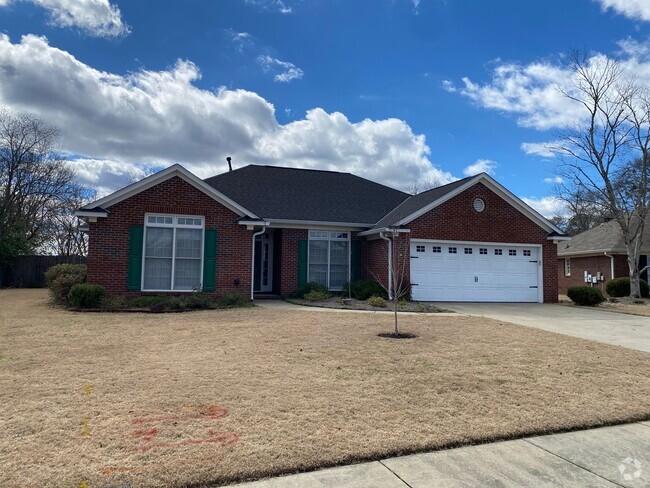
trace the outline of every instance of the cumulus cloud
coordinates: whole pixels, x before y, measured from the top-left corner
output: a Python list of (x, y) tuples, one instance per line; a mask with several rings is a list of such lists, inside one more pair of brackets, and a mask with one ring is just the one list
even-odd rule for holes
[(547, 183), (552, 184), (550, 183), (556, 184), (560, 184), (564, 183), (564, 179), (563, 178), (559, 176), (554, 176), (556, 177), (549, 177), (544, 179), (544, 182)]
[(542, 198), (530, 197), (522, 197), (522, 200), (546, 218), (550, 218), (557, 215), (567, 215), (569, 212), (565, 202), (553, 196), (547, 196)]
[(473, 176), (480, 173), (486, 173), (494, 177), (498, 163), (494, 161), (487, 159), (479, 159), (474, 163), (468, 166), (463, 169), (463, 174), (466, 176)]
[(538, 156), (546, 158), (551, 158), (555, 156), (555, 153), (551, 149), (559, 144), (559, 142), (535, 143), (529, 143), (523, 142), (520, 147), (526, 154), (531, 155)]
[(293, 13), (293, 9), (301, 0), (246, 0), (246, 3), (255, 6), (264, 10), (276, 11), (283, 14), (289, 14)]
[(287, 61), (283, 61), (268, 55), (259, 55), (258, 61), (265, 72), (275, 72), (274, 79), (277, 82), (287, 83), (297, 79), (301, 79), (304, 75), (303, 71), (292, 63)]
[(650, 21), (650, 3), (646, 0), (593, 0), (599, 3), (604, 11), (611, 9), (617, 13), (625, 16), (634, 20)]
[(75, 172), (80, 183), (88, 187), (94, 188), (97, 194), (97, 198), (101, 198), (121, 188), (126, 185), (139, 180), (156, 171), (159, 168), (142, 165), (135, 165), (125, 161), (120, 161), (79, 157), (75, 155), (69, 155), (67, 159), (68, 164), (71, 168)]
[(442, 88), (446, 91), (452, 93), (458, 92), (457, 91), (457, 89), (454, 83), (450, 80), (443, 80), (441, 84)]
[[(119, 8), (106, 0), (16, 0), (30, 2), (49, 11), (51, 24), (61, 27), (76, 27), (90, 35), (98, 37), (113, 37), (125, 35), (130, 32), (130, 27), (123, 22)], [(0, 8), (10, 4), (13, 0), (0, 0)]]
[(452, 175), (435, 168), (429, 158), (430, 150), (423, 135), (414, 134), (408, 123), (398, 119), (350, 121), (343, 113), (329, 113), (320, 108), (309, 110), (305, 117), (284, 125), (277, 121), (274, 106), (254, 92), (221, 88), (213, 92), (201, 89), (194, 84), (201, 76), (199, 69), (192, 62), (180, 60), (169, 69), (162, 71), (143, 70), (127, 75), (115, 74), (94, 69), (64, 51), (50, 46), (46, 38), (28, 35), (15, 44), (5, 35), (0, 35), (0, 104), (16, 110), (34, 113), (62, 130), (63, 149), (80, 156), (78, 167), (87, 167), (86, 181), (92, 181), (92, 174), (123, 173), (122, 181), (133, 178), (126, 165), (133, 164), (143, 170), (145, 166), (163, 167), (178, 161), (203, 178), (222, 172), (226, 167), (225, 156), (232, 156), (236, 167), (250, 163), (350, 171), (375, 181), (401, 188), (430, 175), (445, 183), (452, 180)]

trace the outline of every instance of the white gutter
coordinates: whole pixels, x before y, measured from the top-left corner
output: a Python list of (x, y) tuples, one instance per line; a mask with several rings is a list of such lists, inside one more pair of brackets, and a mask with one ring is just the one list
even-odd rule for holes
[(261, 224), (263, 228), (259, 231), (253, 234), (252, 239), (252, 245), (251, 268), (251, 277), (250, 294), (250, 298), (252, 302), (254, 299), (254, 274), (255, 270), (254, 266), (255, 254), (255, 243), (256, 237), (263, 234), (266, 230), (266, 226), (269, 226), (268, 222), (265, 222)]
[(607, 253), (607, 252), (603, 252), (605, 256), (610, 258), (611, 266), (611, 279), (614, 279), (615, 277), (615, 263), (614, 256)]
[(379, 235), (383, 240), (387, 241), (388, 245), (388, 296), (389, 300), (392, 300), (392, 241), (390, 238), (386, 237), (385, 232), (380, 232)]

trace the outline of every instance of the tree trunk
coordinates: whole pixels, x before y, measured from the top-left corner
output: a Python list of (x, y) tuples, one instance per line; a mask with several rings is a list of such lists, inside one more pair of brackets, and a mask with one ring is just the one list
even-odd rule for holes
[(399, 335), (398, 322), (398, 313), (397, 308), (398, 310), (397, 298), (395, 297), (393, 298), (394, 318), (394, 335), (397, 336)]
[(627, 258), (629, 270), (630, 284), (630, 298), (641, 298), (639, 265), (640, 251), (640, 238), (637, 238), (635, 242), (630, 243), (626, 245), (627, 251)]

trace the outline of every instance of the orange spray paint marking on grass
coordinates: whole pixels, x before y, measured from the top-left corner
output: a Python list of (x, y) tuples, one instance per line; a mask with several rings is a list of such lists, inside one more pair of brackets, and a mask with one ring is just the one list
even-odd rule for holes
[(136, 431), (134, 431), (132, 435), (135, 437), (140, 437), (145, 441), (151, 441), (158, 433), (158, 429), (154, 427), (155, 428), (153, 428), (149, 430), (145, 429)]
[(87, 417), (83, 418), (83, 419), (81, 423), (82, 427), (82, 434), (80, 434), (84, 437), (86, 437), (90, 436), (89, 425), (89, 420)]
[(228, 415), (228, 410), (225, 408), (218, 405), (212, 405), (208, 406), (198, 406), (199, 412), (190, 414), (178, 415), (170, 415), (155, 417), (133, 419), (132, 423), (135, 425), (139, 425), (149, 423), (172, 421), (181, 421), (197, 419), (219, 419)]

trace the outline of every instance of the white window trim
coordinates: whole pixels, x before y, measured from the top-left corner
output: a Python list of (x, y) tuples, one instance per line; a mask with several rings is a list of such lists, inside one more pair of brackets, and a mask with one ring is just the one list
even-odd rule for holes
[[(341, 291), (344, 287), (330, 287), (330, 264), (331, 256), (330, 243), (331, 241), (340, 242), (348, 242), (348, 277), (347, 281), (351, 282), (351, 232), (348, 231), (319, 229), (310, 229), (308, 232), (308, 243), (313, 240), (316, 241), (328, 241), (327, 260), (327, 288), (331, 291)], [(309, 282), (310, 266), (310, 247), (308, 244), (307, 249), (307, 279)], [(347, 238), (337, 238), (331, 237), (331, 233), (347, 233)], [(323, 232), (327, 233), (327, 237), (312, 237), (312, 232)]]
[(570, 277), (571, 275), (571, 258), (565, 258), (564, 261), (564, 274), (566, 277)]
[[(203, 283), (205, 230), (205, 218), (202, 216), (192, 215), (145, 213), (144, 220), (141, 278), (141, 291), (145, 292), (188, 293), (192, 293), (196, 290), (174, 290), (173, 285), (175, 276), (176, 254), (176, 228), (187, 229), (201, 230), (200, 275), (200, 284), (202, 289)], [(172, 268), (170, 285), (170, 289), (144, 289), (145, 277), (146, 245), (147, 229), (150, 227), (157, 228), (173, 228), (172, 243)], [(172, 224), (159, 223), (151, 224), (147, 221), (149, 216), (158, 217), (172, 217)], [(180, 224), (176, 223), (178, 218), (186, 218), (201, 219), (201, 226)]]

